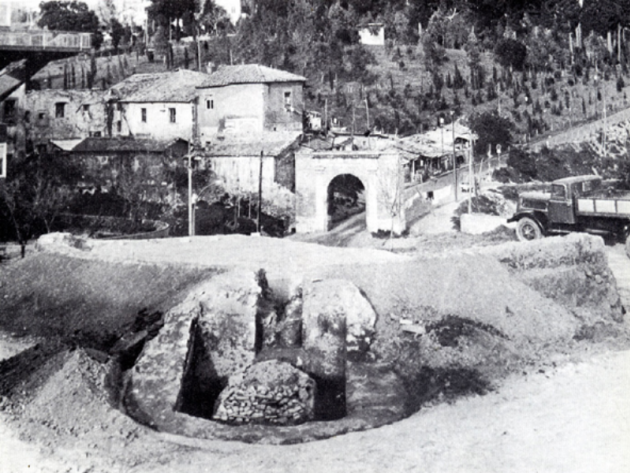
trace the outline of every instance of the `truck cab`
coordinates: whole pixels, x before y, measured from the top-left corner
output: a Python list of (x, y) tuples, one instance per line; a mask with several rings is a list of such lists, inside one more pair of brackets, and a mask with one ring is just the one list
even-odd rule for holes
[(518, 222), (517, 229), (517, 235), (520, 240), (531, 240), (540, 238), (550, 233), (565, 233), (573, 231), (584, 231), (583, 224), (576, 211), (576, 199), (581, 196), (588, 195), (598, 190), (602, 183), (602, 177), (594, 175), (588, 175), (564, 178), (552, 182), (548, 191), (542, 192), (525, 192), (519, 196), (516, 213), (507, 222)]

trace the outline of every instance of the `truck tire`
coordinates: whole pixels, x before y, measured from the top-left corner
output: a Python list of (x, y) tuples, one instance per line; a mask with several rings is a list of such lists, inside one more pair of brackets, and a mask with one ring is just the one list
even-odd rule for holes
[(543, 237), (542, 229), (536, 221), (532, 219), (527, 217), (522, 217), (518, 222), (516, 230), (517, 236), (520, 241), (530, 241), (540, 239)]

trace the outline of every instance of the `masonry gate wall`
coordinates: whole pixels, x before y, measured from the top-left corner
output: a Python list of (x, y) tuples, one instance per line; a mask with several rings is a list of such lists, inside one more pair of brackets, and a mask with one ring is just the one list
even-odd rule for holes
[(366, 215), (366, 224), (368, 232), (375, 232), (379, 230), (392, 231), (400, 235), (406, 227), (402, 193), (404, 184), (402, 167), (399, 154), (395, 150), (381, 151), (335, 151), (317, 152), (302, 148), (296, 154), (296, 229), (297, 233), (324, 232), (329, 229), (328, 200), (328, 186), (335, 177), (345, 174), (351, 174), (361, 181), (365, 189)]

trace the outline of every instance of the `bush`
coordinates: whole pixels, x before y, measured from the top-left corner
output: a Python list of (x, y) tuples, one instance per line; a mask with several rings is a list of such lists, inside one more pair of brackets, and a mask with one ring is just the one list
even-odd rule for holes
[(625, 86), (625, 83), (622, 76), (619, 76), (616, 83), (616, 87), (618, 92), (621, 93), (623, 90)]
[(535, 179), (537, 176), (537, 170), (536, 161), (533, 155), (526, 152), (520, 149), (512, 149), (510, 152), (507, 162), (508, 166), (514, 169), (524, 177), (530, 179)]

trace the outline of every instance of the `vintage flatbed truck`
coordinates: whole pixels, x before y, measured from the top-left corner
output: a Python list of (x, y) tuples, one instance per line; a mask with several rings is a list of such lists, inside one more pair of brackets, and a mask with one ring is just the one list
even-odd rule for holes
[(626, 244), (626, 252), (630, 253), (630, 191), (621, 192), (612, 186), (612, 181), (603, 181), (600, 176), (591, 175), (564, 178), (553, 181), (549, 192), (525, 192), (519, 195), (517, 210), (507, 222), (517, 222), (517, 235), (520, 241), (534, 240), (550, 234), (574, 232), (585, 232), (604, 235), (618, 239)]

